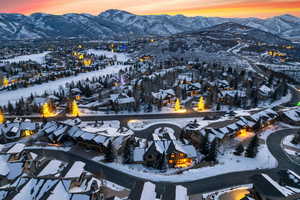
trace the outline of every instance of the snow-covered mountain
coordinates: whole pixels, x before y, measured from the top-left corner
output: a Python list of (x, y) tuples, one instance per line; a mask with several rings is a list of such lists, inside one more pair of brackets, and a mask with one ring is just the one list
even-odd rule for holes
[(300, 18), (289, 15), (283, 15), (267, 19), (247, 18), (221, 18), (213, 17), (209, 18), (205, 17), (186, 17), (182, 15), (171, 16), (167, 15), (135, 15), (125, 11), (115, 10), (108, 10), (97, 16), (86, 14), (76, 14), (54, 15), (36, 13), (29, 16), (18, 14), (0, 14), (0, 39), (4, 40), (11, 39), (26, 39), (49, 38), (62, 38), (79, 37), (95, 39), (102, 38), (123, 39), (137, 36), (154, 35), (160, 35), (164, 36), (183, 32), (196, 31), (205, 28), (228, 22), (232, 22), (255, 28), (278, 35), (285, 38), (300, 38)]

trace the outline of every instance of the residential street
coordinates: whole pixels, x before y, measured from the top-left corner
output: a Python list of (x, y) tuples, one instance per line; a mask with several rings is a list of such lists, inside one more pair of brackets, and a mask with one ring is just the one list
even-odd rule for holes
[[(281, 148), (280, 144), (283, 138), (291, 134), (295, 133), (296, 129), (284, 129), (273, 133), (268, 137), (267, 142), (269, 149), (274, 157), (278, 160), (279, 165), (276, 169), (256, 170), (230, 173), (207, 178), (194, 181), (182, 182), (156, 182), (157, 188), (157, 193), (162, 193), (166, 190), (166, 185), (173, 184), (182, 185), (188, 188), (188, 193), (193, 194), (204, 193), (238, 185), (247, 184), (251, 183), (251, 177), (256, 174), (266, 173), (273, 177), (276, 177), (276, 173), (281, 170), (290, 169), (300, 174), (300, 167), (292, 162)], [(134, 174), (127, 174), (97, 162), (91, 160), (91, 156), (89, 153), (85, 152), (78, 148), (67, 152), (60, 150), (55, 150), (39, 148), (37, 150), (36, 148), (30, 151), (42, 154), (52, 157), (56, 159), (64, 160), (69, 162), (74, 161), (83, 161), (86, 165), (86, 170), (92, 173), (98, 174), (102, 174), (107, 179), (127, 188), (131, 188), (136, 181), (142, 180), (146, 181), (147, 180), (134, 176)]]

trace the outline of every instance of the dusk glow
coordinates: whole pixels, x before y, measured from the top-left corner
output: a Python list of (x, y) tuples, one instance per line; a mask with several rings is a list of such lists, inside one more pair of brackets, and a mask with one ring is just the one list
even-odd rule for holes
[(53, 14), (76, 13), (90, 13), (96, 15), (108, 9), (119, 9), (128, 11), (137, 14), (181, 14), (189, 16), (208, 16), (231, 17), (254, 17), (265, 18), (277, 15), (288, 14), (292, 14), (300, 17), (300, 1), (296, 0), (290, 0), (286, 1), (280, 0), (271, 0), (263, 1), (253, 0), (249, 1), (243, 0), (214, 0), (210, 1), (200, 0), (155, 0), (151, 1), (147, 0), (138, 0), (140, 1), (132, 0), (45, 0), (41, 1), (37, 0), (2, 0), (1, 5), (0, 12), (9, 13), (16, 13), (29, 14), (37, 12), (43, 12)]

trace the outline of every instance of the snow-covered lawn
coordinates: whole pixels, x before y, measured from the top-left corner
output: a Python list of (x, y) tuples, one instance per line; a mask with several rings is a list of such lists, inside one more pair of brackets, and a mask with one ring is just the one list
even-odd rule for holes
[(196, 129), (200, 129), (206, 126), (211, 123), (221, 121), (227, 120), (229, 118), (225, 117), (223, 117), (217, 120), (203, 120), (203, 118), (177, 118), (159, 119), (140, 120), (130, 120), (128, 123), (128, 127), (133, 130), (141, 130), (146, 129), (151, 126), (158, 124), (164, 123), (169, 124), (173, 124), (181, 128), (185, 127), (186, 125), (195, 120), (197, 120), (197, 123), (201, 125)]
[(49, 51), (47, 51), (42, 53), (36, 54), (35, 54), (19, 56), (9, 59), (4, 60), (0, 60), (0, 62), (1, 62), (18, 63), (24, 61), (34, 61), (40, 64), (43, 64), (45, 61), (45, 56), (51, 52)]
[(259, 104), (259, 107), (269, 107), (269, 108), (277, 106), (283, 104), (287, 103), (292, 99), (292, 95), (290, 91), (289, 91), (287, 95), (282, 97), (281, 98), (281, 99), (275, 101), (270, 103), (271, 102), (266, 101)]
[(118, 73), (120, 70), (128, 67), (130, 66), (122, 65), (116, 65), (114, 66), (110, 66), (104, 69), (96, 71), (84, 73), (78, 74), (80, 75), (60, 79), (46, 83), (41, 84), (26, 88), (22, 88), (15, 90), (11, 91), (7, 91), (0, 93), (0, 105), (7, 105), (9, 101), (14, 102), (20, 99), (21, 97), (26, 98), (30, 96), (32, 94), (41, 95), (46, 91), (49, 93), (59, 89), (60, 86), (64, 86), (67, 83), (73, 81), (75, 82), (80, 80), (84, 80), (88, 78), (96, 77), (105, 75), (110, 74)]
[(121, 61), (124, 62), (128, 60), (129, 59), (127, 54), (121, 53), (117, 53), (109, 51), (102, 50), (90, 49), (85, 52), (88, 54), (93, 54), (97, 56), (105, 56), (109, 58), (113, 58), (115, 55), (117, 59), (117, 61)]

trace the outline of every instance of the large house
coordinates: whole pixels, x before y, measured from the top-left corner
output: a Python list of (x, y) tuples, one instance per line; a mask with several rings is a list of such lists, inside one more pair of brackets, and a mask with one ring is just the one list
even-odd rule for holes
[(300, 107), (294, 107), (296, 108), (291, 108), (283, 110), (280, 113), (280, 119), (284, 122), (292, 125), (299, 126), (300, 124)]
[(183, 142), (178, 140), (170, 131), (166, 133), (159, 133), (161, 134), (156, 133), (152, 134), (152, 139), (145, 141), (146, 145), (140, 145), (134, 148), (133, 153), (133, 163), (141, 163), (146, 165), (150, 167), (163, 169), (167, 167), (175, 168), (179, 168), (188, 167), (192, 165), (194, 160), (198, 157), (195, 149), (193, 145), (189, 144)]
[(253, 180), (253, 187), (250, 191), (250, 194), (243, 198), (241, 199), (244, 200), (296, 200), (300, 199), (300, 176), (294, 172), (290, 170), (279, 171), (279, 180), (275, 180), (267, 174), (263, 174), (257, 175), (252, 178)]
[(234, 119), (212, 123), (204, 127), (194, 121), (187, 125), (184, 129), (184, 138), (191, 139), (194, 144), (199, 144), (204, 136), (208, 135), (209, 140), (212, 141), (216, 139), (223, 142), (233, 137), (238, 136), (246, 131), (257, 131), (275, 122), (278, 118), (278, 113), (271, 109), (265, 109), (265, 110), (254, 113), (248, 116), (244, 116), (238, 117)]

